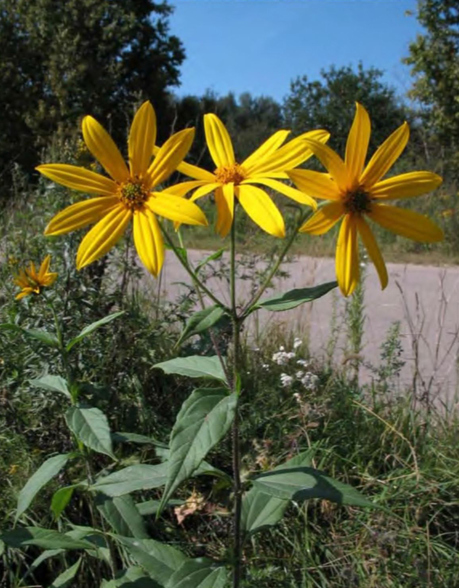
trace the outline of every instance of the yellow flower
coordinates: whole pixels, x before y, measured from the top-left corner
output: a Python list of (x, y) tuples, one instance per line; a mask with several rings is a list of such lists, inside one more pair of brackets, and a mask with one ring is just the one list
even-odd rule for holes
[(244, 161), (240, 164), (236, 161), (231, 139), (226, 128), (219, 118), (213, 114), (205, 114), (204, 119), (205, 134), (209, 151), (216, 166), (214, 173), (184, 162), (179, 165), (177, 170), (197, 180), (182, 183), (167, 189), (168, 192), (183, 197), (191, 190), (195, 190), (191, 199), (193, 201), (214, 191), (217, 210), (217, 221), (216, 230), (223, 237), (227, 235), (233, 222), (235, 196), (251, 219), (269, 234), (279, 237), (285, 237), (285, 226), (283, 218), (278, 209), (266, 192), (253, 184), (258, 184), (277, 191), (298, 202), (316, 209), (317, 205), (314, 199), (290, 186), (283, 183), (278, 179), (287, 179), (286, 170), (292, 169), (312, 156), (312, 152), (304, 148), (303, 139), (308, 138), (323, 142), (328, 140), (330, 134), (322, 130), (311, 131), (282, 146), (290, 131), (282, 130), (275, 133)]
[(323, 206), (301, 227), (300, 231), (318, 235), (326, 233), (342, 218), (337, 244), (336, 261), (336, 272), (339, 286), (344, 296), (349, 296), (354, 290), (359, 280), (358, 239), (359, 235), (378, 272), (382, 288), (386, 288), (388, 281), (387, 270), (379, 248), (365, 217), (395, 233), (421, 242), (435, 242), (443, 239), (442, 230), (425, 216), (415, 212), (385, 204), (387, 200), (408, 198), (426, 193), (438, 187), (443, 179), (437, 175), (426, 171), (411, 172), (381, 180), (405, 148), (409, 137), (409, 127), (405, 122), (379, 147), (364, 168), (371, 128), (368, 114), (361, 104), (356, 104), (356, 114), (348, 137), (344, 162), (330, 147), (315, 141), (305, 140), (305, 144), (324, 165), (329, 173), (301, 170), (289, 171), (288, 175), (300, 190), (315, 197), (332, 201)]
[(145, 102), (137, 111), (131, 126), (128, 143), (129, 169), (112, 139), (99, 123), (89, 115), (84, 118), (82, 126), (83, 136), (88, 149), (112, 178), (108, 178), (87, 169), (65, 164), (50, 164), (37, 167), (38, 171), (52, 180), (70, 188), (99, 196), (69, 206), (54, 217), (45, 230), (45, 235), (59, 235), (97, 223), (83, 238), (77, 253), (77, 269), (81, 269), (107, 253), (120, 239), (129, 223), (133, 218), (133, 236), (138, 255), (147, 269), (156, 277), (160, 271), (164, 260), (164, 245), (160, 227), (155, 214), (177, 222), (195, 225), (208, 225), (202, 210), (190, 201), (154, 189), (166, 180), (175, 170), (190, 148), (194, 135), (194, 129), (186, 129), (171, 136), (161, 148), (151, 163), (156, 136), (156, 115), (150, 102)]
[(58, 274), (56, 273), (49, 272), (49, 269), (51, 258), (50, 254), (44, 259), (37, 273), (34, 263), (31, 261), (30, 268), (21, 270), (13, 282), (22, 289), (20, 293), (15, 296), (16, 300), (32, 294), (40, 294), (43, 287), (47, 287), (52, 285), (56, 279)]

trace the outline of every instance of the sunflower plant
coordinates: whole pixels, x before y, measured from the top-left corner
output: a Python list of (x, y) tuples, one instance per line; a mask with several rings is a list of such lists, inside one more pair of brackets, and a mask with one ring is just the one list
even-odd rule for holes
[[(99, 558), (106, 577), (103, 588), (131, 585), (198, 588), (240, 587), (244, 579), (246, 564), (244, 550), (253, 535), (280, 522), (289, 504), (317, 498), (360, 507), (375, 506), (351, 486), (339, 482), (311, 466), (309, 453), (300, 453), (271, 470), (242, 476), (240, 421), (245, 398), (241, 334), (247, 319), (260, 309), (279, 313), (320, 298), (338, 286), (345, 296), (351, 295), (358, 281), (358, 235), (375, 265), (384, 289), (389, 277), (367, 219), (405, 236), (433, 242), (442, 238), (441, 230), (422, 215), (386, 204), (387, 200), (413, 197), (435, 189), (442, 180), (431, 172), (413, 172), (383, 179), (409, 140), (407, 124), (397, 129), (365, 165), (371, 125), (367, 111), (358, 103), (343, 160), (326, 145), (330, 133), (324, 130), (309, 131), (287, 142), (289, 131), (280, 129), (245, 160), (237, 160), (227, 128), (215, 114), (204, 115), (205, 139), (215, 168), (208, 171), (184, 161), (195, 132), (191, 128), (177, 133), (157, 148), (155, 110), (148, 101), (137, 110), (128, 137), (128, 165), (103, 127), (89, 115), (83, 121), (82, 130), (86, 145), (108, 175), (65, 164), (43, 164), (38, 169), (44, 176), (69, 188), (92, 195), (57, 214), (47, 225), (46, 234), (57, 236), (93, 224), (79, 246), (76, 263), (80, 270), (109, 252), (132, 222), (133, 241), (141, 262), (153, 276), (160, 274), (166, 242), (190, 276), (201, 305), (188, 320), (176, 343), (178, 349), (191, 337), (209, 332), (213, 347), (212, 355), (179, 356), (153, 366), (164, 373), (188, 377), (200, 382), (180, 409), (168, 440), (161, 441), (123, 432), (127, 440), (156, 446), (157, 461), (125, 465), (114, 452), (108, 418), (97, 408), (81, 401), (79, 383), (74, 381), (69, 363), (73, 348), (97, 328), (121, 315), (117, 312), (83, 329), (78, 336), (66, 341), (59, 318), (55, 316), (55, 346), (67, 368), (64, 374), (49, 374), (34, 384), (64, 393), (69, 404), (65, 418), (74, 443), (73, 453), (50, 457), (30, 479), (19, 495), (16, 519), (20, 521), (41, 488), (66, 468), (71, 478), (76, 470), (67, 466), (79, 459), (91, 464), (91, 454), (103, 454), (103, 465), (98, 472), (89, 469), (55, 492), (51, 506), (56, 519), (60, 519), (59, 531), (21, 526), (0, 536), (7, 546), (22, 547), (30, 545), (59, 550), (75, 550), (82, 555), (54, 584), (75, 578), (84, 556)], [(187, 481), (202, 475), (214, 477), (227, 513), (228, 543), (218, 558), (194, 558), (176, 547), (163, 543), (146, 525), (143, 516), (154, 513), (157, 521), (165, 520)], [(337, 280), (268, 297), (264, 296), (299, 231), (322, 234), (341, 220), (336, 260)], [(217, 210), (216, 232), (229, 241), (229, 297), (213, 291), (201, 274), (202, 267), (217, 255), (212, 255), (194, 267), (188, 257), (179, 230), (181, 224), (207, 225), (206, 217), (196, 203), (206, 195), (212, 196)], [(285, 240), (284, 246), (256, 292), (247, 300), (241, 302), (237, 274), (237, 215), (244, 213), (266, 233)], [(62, 520), (66, 508), (78, 493), (98, 509), (105, 523), (100, 527), (79, 527), (66, 532)], [(232, 473), (218, 469), (206, 461), (207, 455), (230, 433), (232, 452)], [(273, 191), (294, 201), (298, 211), (296, 226), (287, 234), (282, 213), (272, 199)], [(227, 354), (219, 333), (222, 321), (231, 324), (231, 344)], [(326, 167), (327, 173), (298, 168), (313, 155)], [(166, 186), (162, 185), (176, 170), (192, 179)], [(153, 492), (156, 499), (135, 503), (132, 493)], [(36, 276), (49, 277), (49, 260)], [(164, 219), (173, 221), (176, 231), (171, 231)], [(316, 198), (330, 201), (319, 207)]]

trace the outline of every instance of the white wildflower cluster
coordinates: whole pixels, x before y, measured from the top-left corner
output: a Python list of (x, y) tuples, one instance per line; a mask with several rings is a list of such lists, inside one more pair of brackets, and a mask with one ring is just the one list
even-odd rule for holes
[[(287, 388), (296, 383), (300, 383), (305, 389), (313, 391), (317, 388), (319, 380), (318, 376), (308, 369), (310, 365), (308, 361), (304, 359), (296, 359), (296, 353), (303, 343), (301, 339), (295, 337), (293, 344), (293, 350), (287, 352), (284, 346), (280, 346), (278, 351), (272, 355), (272, 361), (276, 364), (282, 366), (287, 366), (291, 367), (291, 374), (283, 372), (280, 376), (280, 380), (282, 387)], [(269, 369), (269, 364), (262, 364), (265, 370)]]
[(286, 365), (288, 364), (290, 359), (293, 359), (296, 355), (294, 351), (288, 352), (286, 352), (284, 346), (280, 346), (279, 351), (273, 354), (272, 359), (277, 365)]

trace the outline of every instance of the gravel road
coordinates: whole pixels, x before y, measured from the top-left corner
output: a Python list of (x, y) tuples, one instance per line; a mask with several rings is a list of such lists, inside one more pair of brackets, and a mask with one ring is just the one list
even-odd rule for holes
[[(364, 364), (378, 365), (380, 361), (381, 347), (391, 326), (400, 321), (400, 339), (403, 349), (402, 358), (405, 362), (398, 384), (400, 390), (415, 385), (418, 397), (427, 394), (439, 401), (450, 404), (456, 401), (459, 342), (459, 266), (440, 267), (396, 264), (387, 264), (390, 280), (386, 290), (381, 291), (374, 267), (370, 264), (366, 273), (364, 314), (365, 320), (365, 332), (361, 356)], [(275, 322), (304, 340), (308, 340), (311, 352), (315, 358), (325, 357), (330, 346), (332, 317), (335, 310), (338, 338), (334, 353), (334, 361), (339, 365), (346, 364), (346, 322), (344, 316), (344, 300), (337, 290), (310, 304), (306, 304), (292, 310), (281, 313), (261, 312), (256, 327), (257, 332), (261, 333)], [(299, 257), (282, 267), (290, 276), (274, 281), (274, 287), (269, 294), (280, 293), (291, 289), (310, 286), (335, 279), (334, 259)], [(178, 282), (189, 282), (187, 275), (171, 252), (167, 252), (166, 260), (160, 285), (161, 295), (172, 300), (184, 289)], [(211, 278), (206, 284), (228, 299), (224, 281)], [(367, 382), (376, 376), (369, 367), (362, 366), (360, 373), (360, 382)], [(146, 273), (142, 285), (158, 292), (158, 282)], [(192, 251), (188, 253), (193, 264), (203, 259), (209, 252)], [(243, 282), (239, 294), (240, 301), (247, 300), (249, 282)], [(251, 327), (255, 337), (255, 325)]]

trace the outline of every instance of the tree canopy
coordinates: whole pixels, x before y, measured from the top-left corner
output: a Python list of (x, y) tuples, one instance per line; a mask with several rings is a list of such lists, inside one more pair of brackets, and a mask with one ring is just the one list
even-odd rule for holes
[(147, 97), (159, 108), (166, 102), (168, 88), (179, 83), (179, 67), (185, 56), (182, 45), (178, 38), (169, 34), (168, 19), (172, 9), (166, 2), (155, 2), (151, 0), (67, 0), (61, 3), (50, 0), (0, 0), (0, 108), (2, 112), (2, 122), (0, 132), (0, 169), (8, 171), (15, 162), (29, 170), (34, 164), (38, 146), (46, 144), (52, 134), (58, 129), (62, 132), (69, 128), (75, 129), (77, 118), (89, 112), (105, 123), (117, 116), (117, 125), (113, 119), (113, 128), (126, 128), (126, 118), (131, 114), (133, 103)]
[(410, 96), (419, 102), (422, 108), (421, 115), (425, 124), (436, 134), (442, 145), (448, 149), (457, 163), (456, 153), (459, 148), (459, 0), (420, 0), (418, 6), (418, 20), (425, 30), (424, 34), (419, 34), (416, 39), (410, 46), (410, 54), (404, 61), (411, 66), (411, 72), (415, 79)]
[(369, 112), (372, 122), (372, 131), (370, 149), (376, 149), (394, 129), (407, 119), (407, 111), (397, 98), (395, 90), (382, 81), (383, 72), (373, 67), (365, 69), (360, 62), (356, 71), (349, 66), (338, 68), (332, 66), (327, 70), (321, 70), (321, 80), (311, 81), (304, 75), (293, 80), (289, 94), (285, 98), (283, 106), (286, 127), (298, 134), (317, 128), (325, 128), (331, 132), (330, 145), (340, 153), (344, 153), (347, 137), (355, 112), (355, 101), (360, 102)]

